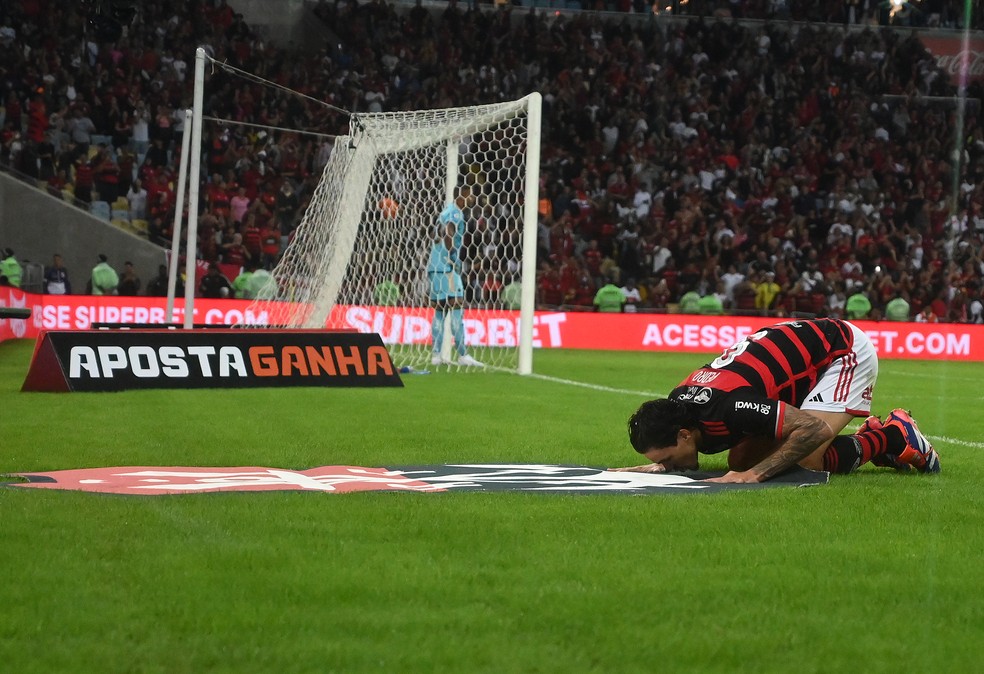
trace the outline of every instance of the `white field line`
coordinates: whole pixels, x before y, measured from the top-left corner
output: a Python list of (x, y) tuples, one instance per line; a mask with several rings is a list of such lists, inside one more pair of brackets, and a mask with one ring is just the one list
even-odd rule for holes
[(937, 436), (927, 435), (926, 437), (935, 443), (945, 444), (949, 444), (978, 449), (984, 448), (984, 443), (964, 440), (950, 437), (948, 436)]
[(661, 393), (617, 388), (566, 379), (534, 373), (526, 376), (534, 378), (561, 384), (579, 387), (597, 391), (637, 396), (649, 398), (661, 397), (667, 394)]
[[(909, 372), (902, 376), (906, 378), (922, 378), (938, 380), (940, 375), (935, 373)], [(979, 383), (979, 378), (971, 377), (961, 377), (961, 376), (948, 373), (946, 376), (947, 381), (956, 382), (968, 382)]]

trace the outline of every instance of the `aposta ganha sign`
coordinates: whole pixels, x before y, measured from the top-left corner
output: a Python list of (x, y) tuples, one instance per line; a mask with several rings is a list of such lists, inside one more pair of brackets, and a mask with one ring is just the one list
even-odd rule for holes
[(403, 386), (386, 348), (377, 335), (353, 332), (219, 329), (208, 330), (134, 329), (124, 330), (51, 331), (40, 335), (29, 371), (22, 390), (47, 392), (114, 391), (139, 389), (238, 388), (312, 386)]

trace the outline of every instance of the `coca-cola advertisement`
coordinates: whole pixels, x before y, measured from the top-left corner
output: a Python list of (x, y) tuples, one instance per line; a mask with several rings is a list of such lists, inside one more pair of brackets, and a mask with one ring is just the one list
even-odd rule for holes
[(962, 36), (956, 35), (948, 36), (932, 35), (924, 33), (920, 35), (920, 39), (936, 60), (938, 66), (949, 75), (952, 83), (958, 87), (961, 83), (961, 71), (966, 68), (967, 78), (966, 83), (984, 80), (984, 39), (970, 37), (965, 47)]

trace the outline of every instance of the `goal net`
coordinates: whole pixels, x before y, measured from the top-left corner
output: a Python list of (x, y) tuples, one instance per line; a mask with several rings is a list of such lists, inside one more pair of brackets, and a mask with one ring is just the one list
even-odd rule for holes
[[(352, 115), (348, 135), (338, 137), (310, 204), (267, 285), (250, 309), (267, 313), (271, 325), (298, 328), (352, 329), (380, 333), (398, 367), (432, 368), (436, 332), (441, 330), (439, 360), (457, 367), (461, 321), (453, 322), (454, 309), (462, 308), (466, 355), (490, 367), (530, 373), (535, 272), (539, 155), (540, 95), (535, 93), (515, 102), (449, 109)], [(459, 206), (464, 217), (447, 245), (440, 234), (439, 216), (450, 203)], [(446, 245), (453, 272), (436, 281), (432, 262), (435, 245)], [(434, 294), (451, 295), (451, 302), (434, 303)], [(436, 307), (446, 324), (433, 325)]]

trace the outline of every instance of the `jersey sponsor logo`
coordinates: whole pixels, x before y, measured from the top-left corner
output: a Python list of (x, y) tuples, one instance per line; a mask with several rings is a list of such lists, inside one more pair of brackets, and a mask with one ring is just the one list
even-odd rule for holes
[(712, 389), (704, 387), (706, 388), (702, 388), (694, 395), (693, 400), (696, 403), (702, 404), (706, 403), (710, 401), (712, 396)]
[(813, 396), (809, 398), (807, 402), (814, 403), (824, 403), (824, 401), (821, 394), (819, 393), (818, 393)]
[(826, 483), (830, 475), (825, 472), (798, 470), (764, 483), (744, 484), (724, 484), (705, 482), (707, 478), (720, 476), (724, 472), (662, 473), (615, 472), (601, 468), (570, 465), (507, 464), (452, 464), (446, 465), (383, 467), (329, 466), (300, 470), (259, 467), (123, 467), (65, 470), (40, 473), (15, 473), (0, 484), (7, 487), (66, 490), (133, 495), (166, 495), (233, 491), (308, 491), (335, 493), (374, 491), (420, 492), (481, 491), (519, 491), (563, 494), (567, 493), (638, 494), (705, 492), (778, 486), (803, 486)]
[(744, 401), (736, 401), (735, 406), (735, 411), (748, 410), (760, 413), (764, 415), (767, 415), (771, 413), (773, 409), (773, 405), (771, 403), (767, 403)]

